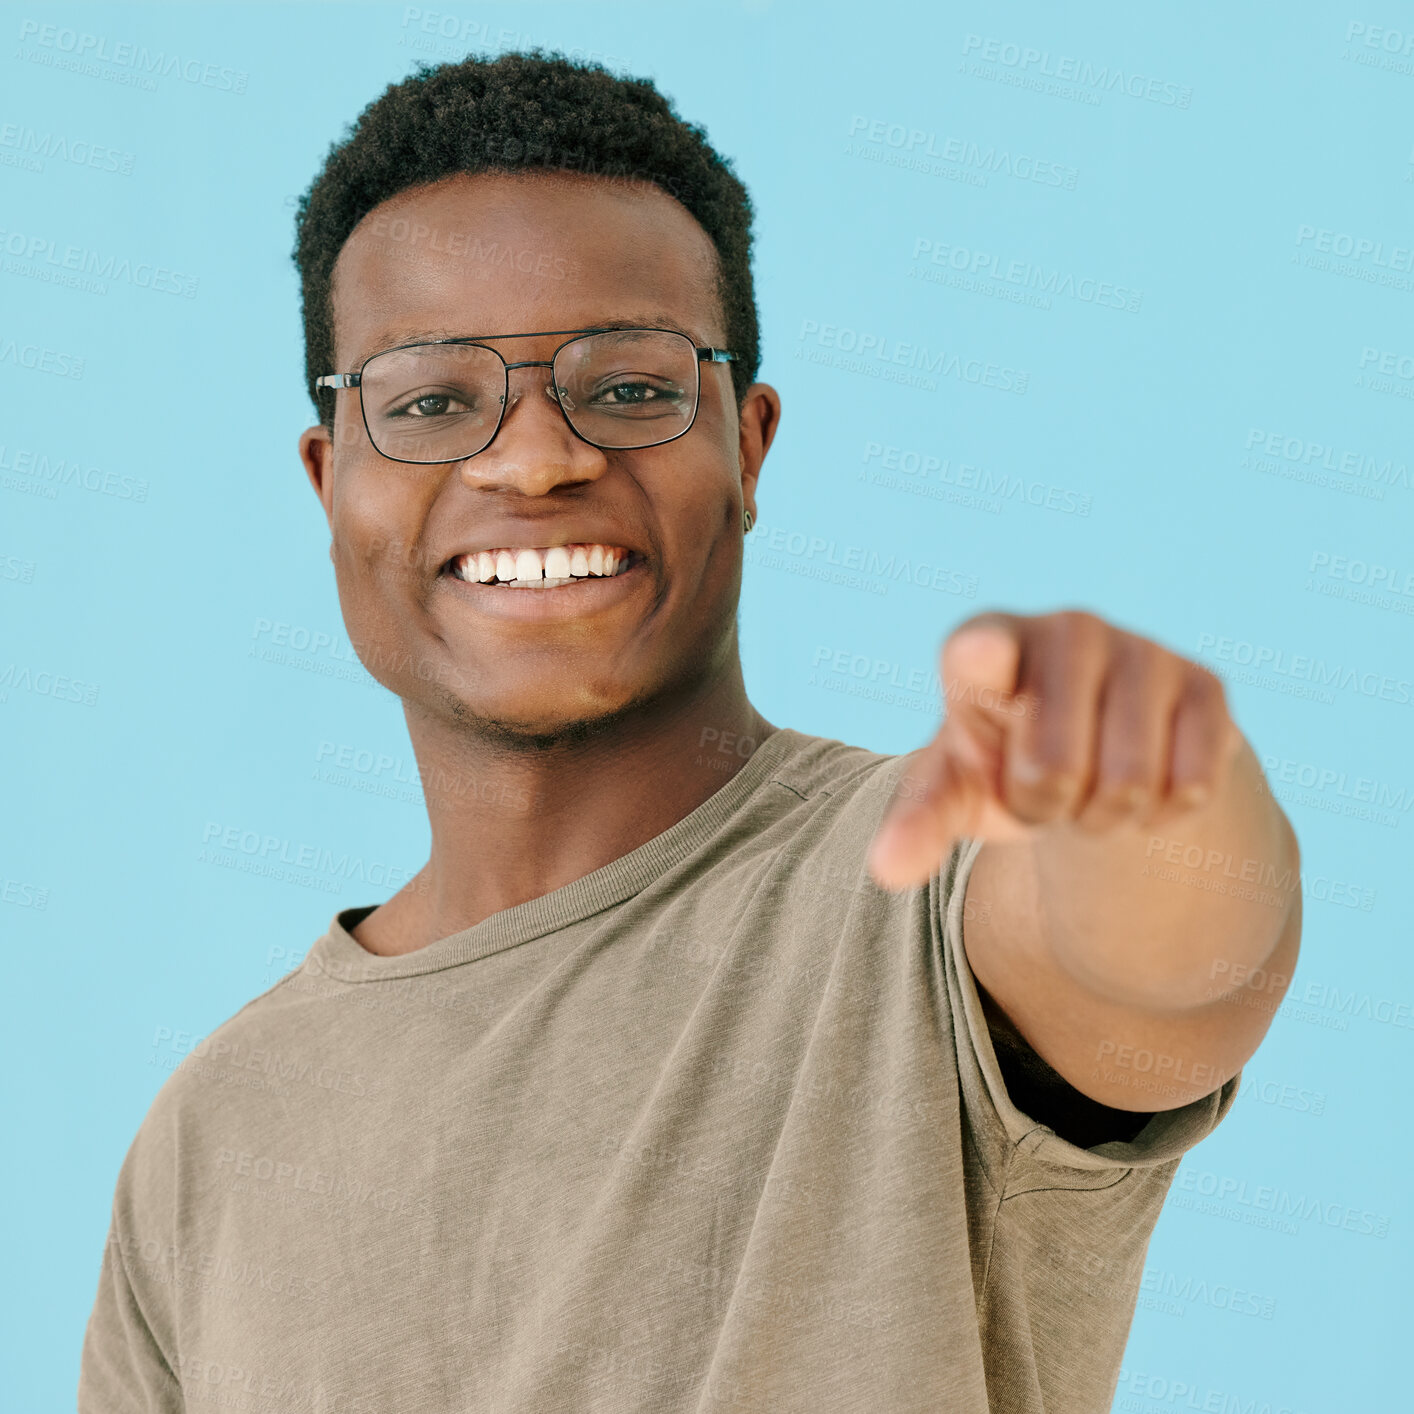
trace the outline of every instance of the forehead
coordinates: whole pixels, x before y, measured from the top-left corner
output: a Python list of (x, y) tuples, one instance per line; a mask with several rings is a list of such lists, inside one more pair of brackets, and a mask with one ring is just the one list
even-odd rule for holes
[(725, 339), (716, 287), (717, 253), (703, 228), (673, 197), (651, 184), (617, 182), (568, 173), (496, 174), (461, 175), (403, 192), (366, 214), (343, 246), (334, 269), (331, 297), (339, 369), (349, 368), (380, 348), (414, 339), (587, 327), (603, 322), (629, 320), (676, 328), (718, 345)]

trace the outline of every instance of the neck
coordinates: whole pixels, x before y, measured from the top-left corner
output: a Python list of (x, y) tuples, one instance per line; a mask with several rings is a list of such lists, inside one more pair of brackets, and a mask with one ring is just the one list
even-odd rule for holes
[(483, 737), (405, 702), (405, 713), (423, 784), (432, 840), (429, 861), (411, 882), (354, 928), (355, 938), (372, 953), (404, 954), (471, 926), (500, 911), (549, 893), (627, 854), (684, 818), (731, 779), (774, 728), (749, 702), (735, 654), (728, 670), (691, 697), (636, 713), (588, 739), (522, 749)]

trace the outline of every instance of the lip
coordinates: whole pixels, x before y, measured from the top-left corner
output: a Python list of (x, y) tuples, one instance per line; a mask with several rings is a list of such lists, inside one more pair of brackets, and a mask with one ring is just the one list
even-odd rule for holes
[(548, 621), (581, 617), (606, 611), (630, 597), (649, 581), (646, 560), (635, 552), (628, 568), (611, 577), (590, 577), (551, 589), (520, 589), (464, 580), (444, 569), (437, 582), (477, 611), (496, 618), (527, 621)]

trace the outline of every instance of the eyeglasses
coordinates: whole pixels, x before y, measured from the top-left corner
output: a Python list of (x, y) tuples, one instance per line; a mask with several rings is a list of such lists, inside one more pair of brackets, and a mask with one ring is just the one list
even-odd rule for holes
[(694, 424), (700, 397), (700, 364), (734, 362), (735, 353), (696, 345), (688, 335), (668, 329), (598, 328), (538, 332), (579, 335), (559, 345), (550, 360), (509, 362), (487, 344), (492, 340), (533, 337), (525, 333), (461, 338), (397, 346), (371, 355), (358, 372), (320, 376), (314, 383), (321, 388), (358, 388), (364, 424), (374, 448), (393, 461), (430, 464), (463, 460), (486, 450), (499, 430), (509, 403), (509, 371), (525, 366), (551, 369), (545, 392), (556, 401), (575, 436), (606, 451), (657, 446), (683, 436)]

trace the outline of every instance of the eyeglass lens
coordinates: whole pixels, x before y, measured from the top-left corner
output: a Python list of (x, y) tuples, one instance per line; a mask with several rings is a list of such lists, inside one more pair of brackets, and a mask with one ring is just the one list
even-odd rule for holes
[[(365, 421), (372, 443), (384, 455), (400, 461), (436, 463), (464, 459), (486, 448), (497, 431), (507, 391), (507, 371), (498, 353), (483, 345), (449, 343), (418, 345), (379, 353), (364, 365), (360, 381)], [(692, 424), (698, 399), (699, 369), (695, 346), (690, 338), (670, 331), (631, 330), (597, 333), (574, 340), (558, 350), (550, 373), (560, 403), (573, 429), (586, 440), (607, 450), (653, 446), (679, 436)]]

